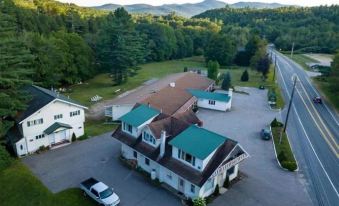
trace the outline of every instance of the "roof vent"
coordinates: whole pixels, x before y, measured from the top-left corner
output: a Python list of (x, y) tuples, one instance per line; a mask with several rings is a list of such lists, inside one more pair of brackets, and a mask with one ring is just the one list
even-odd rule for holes
[(170, 87), (174, 88), (175, 86), (175, 82), (172, 82), (168, 85), (170, 85)]

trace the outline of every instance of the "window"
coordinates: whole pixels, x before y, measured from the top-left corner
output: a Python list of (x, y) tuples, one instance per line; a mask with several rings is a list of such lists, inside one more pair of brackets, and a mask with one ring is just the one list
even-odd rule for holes
[(209, 191), (210, 189), (214, 188), (214, 179), (209, 179), (206, 183), (205, 187), (205, 191)]
[(234, 172), (235, 166), (231, 167), (231, 168), (227, 170), (227, 175), (232, 175)]
[(179, 149), (178, 152), (178, 158), (183, 160), (193, 165), (194, 167), (195, 165), (195, 157), (187, 153), (186, 153), (183, 151)]
[(131, 125), (127, 125), (127, 128), (128, 132), (132, 133), (132, 126)]
[(20, 149), (23, 150), (23, 145), (20, 145)]
[(146, 165), (150, 165), (150, 160), (147, 158), (145, 158), (145, 163)]
[(146, 132), (142, 133), (144, 134), (143, 137), (144, 141), (151, 143), (155, 145), (156, 143), (156, 141), (154, 137)]
[(96, 190), (92, 189), (91, 192), (97, 197), (99, 197), (99, 194)]
[(209, 100), (209, 104), (211, 105), (215, 105), (215, 101), (213, 100)]
[(172, 179), (172, 175), (170, 171), (167, 175), (167, 178), (171, 180)]
[(191, 185), (190, 189), (191, 193), (195, 193), (195, 185), (191, 184)]
[(45, 134), (40, 134), (42, 135), (38, 135), (34, 138), (36, 138), (36, 140), (41, 139), (45, 137)]
[(63, 115), (61, 114), (57, 114), (59, 115), (54, 115), (54, 120), (57, 120), (63, 118)]
[(43, 124), (43, 120), (41, 117), (40, 119), (28, 121), (27, 124), (28, 127), (36, 125)]
[(134, 158), (137, 158), (137, 152), (135, 150), (133, 153)]
[(70, 117), (71, 117), (75, 116), (80, 115), (80, 110), (76, 110), (78, 111), (74, 111), (70, 112)]

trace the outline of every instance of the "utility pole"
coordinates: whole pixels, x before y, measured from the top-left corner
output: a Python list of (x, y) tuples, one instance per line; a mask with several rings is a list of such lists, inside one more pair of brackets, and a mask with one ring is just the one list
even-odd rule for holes
[(291, 56), (291, 59), (293, 57), (294, 47), (295, 43), (293, 41), (292, 45)]
[[(275, 79), (276, 71), (277, 61), (277, 57), (275, 53), (275, 55), (274, 62), (275, 60), (274, 67), (273, 80), (274, 83)], [(273, 56), (272, 57), (273, 59)]]
[(292, 103), (295, 89), (297, 80), (297, 78), (295, 75), (294, 80), (293, 86), (292, 90), (291, 97), (289, 102), (287, 114), (284, 125), (283, 131), (282, 131), (280, 136), (279, 143), (280, 144), (282, 140), (282, 133), (285, 133), (286, 131), (286, 129), (288, 121), (289, 116)]

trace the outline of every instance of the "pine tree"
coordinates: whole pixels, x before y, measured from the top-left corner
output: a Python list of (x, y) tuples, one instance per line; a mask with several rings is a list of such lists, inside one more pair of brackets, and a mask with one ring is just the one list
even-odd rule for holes
[(242, 73), (241, 80), (241, 81), (245, 82), (249, 81), (249, 75), (247, 70), (246, 70)]
[(4, 1), (0, 6), (0, 82), (0, 137), (4, 136), (13, 124), (13, 119), (17, 112), (25, 108), (25, 101), (27, 101), (27, 95), (23, 94), (22, 87), (30, 82), (29, 77), (31, 74), (31, 65), (33, 58), (29, 51), (25, 47), (21, 38), (16, 32), (16, 23), (12, 16), (7, 14), (11, 12), (11, 8), (7, 1)]
[(220, 67), (218, 62), (216, 61), (209, 61), (208, 64), (208, 78), (215, 80), (217, 80), (219, 67)]
[(231, 77), (229, 72), (227, 72), (224, 76), (223, 81), (221, 87), (223, 90), (229, 90), (229, 89), (231, 86)]

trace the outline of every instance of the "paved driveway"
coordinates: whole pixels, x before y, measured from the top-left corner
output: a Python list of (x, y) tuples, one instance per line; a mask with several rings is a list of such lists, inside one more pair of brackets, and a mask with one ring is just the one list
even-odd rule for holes
[(266, 102), (266, 91), (259, 90), (255, 88), (240, 88), (251, 95), (238, 94), (234, 94), (231, 111), (226, 113), (219, 112), (208, 110), (199, 110), (198, 117), (204, 122), (204, 127), (238, 141), (251, 156), (240, 165), (240, 170), (247, 176), (236, 184), (227, 192), (223, 195), (217, 198), (211, 205), (237, 205), (246, 206), (261, 205), (265, 206), (270, 205), (278, 206), (295, 205), (311, 205), (310, 199), (306, 191), (305, 182), (301, 174), (297, 173), (286, 172), (279, 168), (274, 155), (273, 145), (271, 141), (264, 141), (260, 139), (259, 134), (260, 130), (277, 116), (280, 114), (270, 110)]
[(110, 137), (110, 134), (105, 134), (98, 137), (92, 138), (85, 141), (77, 142), (67, 146), (38, 155), (34, 155), (24, 158), (23, 161), (44, 184), (53, 192), (58, 192), (67, 188), (78, 187), (80, 182), (85, 179), (92, 176), (104, 182), (115, 189), (116, 193), (120, 196), (121, 201), (121, 205), (128, 206), (136, 205), (140, 206), (163, 205), (165, 206), (180, 205), (180, 201), (174, 196), (164, 189), (154, 186), (147, 182), (140, 174), (128, 169), (121, 164), (118, 159), (120, 152), (120, 144)]

